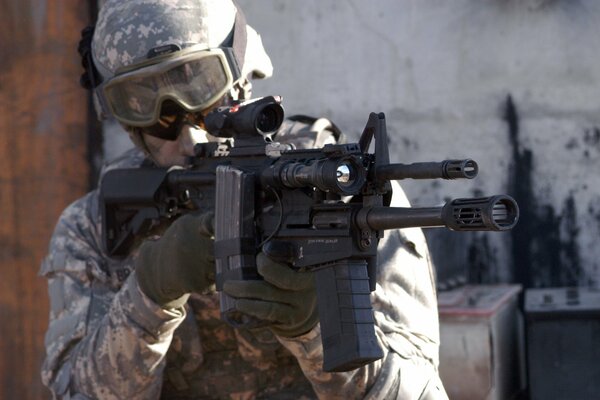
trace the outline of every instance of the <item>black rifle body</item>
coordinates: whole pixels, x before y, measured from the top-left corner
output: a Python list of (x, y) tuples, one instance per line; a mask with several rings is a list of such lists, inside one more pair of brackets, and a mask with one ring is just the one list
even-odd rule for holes
[[(235, 311), (235, 302), (220, 290), (226, 280), (262, 279), (256, 269), (255, 257), (264, 245), (280, 243), (279, 258), (299, 271), (314, 270), (324, 355), (324, 370), (332, 372), (351, 370), (383, 357), (375, 333), (370, 294), (375, 289), (378, 243), (385, 229), (444, 226), (454, 230), (507, 230), (514, 226), (518, 218), (518, 207), (510, 197), (502, 195), (486, 198), (454, 200), (443, 207), (417, 208), (393, 208), (387, 206), (391, 193), (390, 179), (473, 178), (477, 172), (477, 164), (471, 160), (456, 160), (437, 163), (389, 164), (384, 114), (371, 113), (359, 143), (327, 145), (319, 149), (297, 150), (269, 141), (266, 134), (279, 126), (277, 121), (269, 126), (259, 107), (266, 107), (270, 116), (282, 117), (282, 109), (269, 109), (279, 105), (278, 98), (268, 97), (240, 107), (245, 113), (258, 116), (244, 119), (244, 127), (236, 127), (229, 115), (231, 108), (218, 109), (213, 116), (217, 126), (211, 129), (210, 117), (207, 122), (209, 132), (235, 138), (235, 143), (208, 143), (200, 146), (190, 168), (181, 169), (156, 168), (112, 170), (104, 176), (101, 187), (105, 247), (111, 256), (125, 256), (130, 250), (136, 237), (150, 232), (153, 227), (187, 212), (206, 209), (215, 211), (215, 256), (217, 289), (220, 293), (222, 318), (234, 326), (256, 326), (261, 323)], [(371, 140), (375, 138), (375, 153), (368, 153)]]

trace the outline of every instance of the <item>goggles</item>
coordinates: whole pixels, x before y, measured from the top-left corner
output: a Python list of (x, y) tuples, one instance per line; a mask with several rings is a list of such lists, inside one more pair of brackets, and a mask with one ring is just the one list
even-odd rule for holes
[(153, 59), (149, 60), (147, 65), (136, 65), (136, 69), (129, 72), (125, 71), (102, 84), (99, 91), (102, 106), (119, 121), (127, 125), (139, 127), (146, 127), (156, 124), (160, 116), (162, 103), (166, 100), (171, 100), (192, 114), (205, 110), (226, 94), (240, 75), (233, 53), (233, 48), (217, 49), (184, 51), (176, 52), (177, 56), (167, 60)]

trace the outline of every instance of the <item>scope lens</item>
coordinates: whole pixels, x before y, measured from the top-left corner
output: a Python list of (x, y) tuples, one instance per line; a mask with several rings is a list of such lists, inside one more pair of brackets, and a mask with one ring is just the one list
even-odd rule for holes
[(260, 132), (265, 133), (270, 133), (276, 131), (282, 123), (283, 119), (281, 108), (279, 105), (268, 105), (263, 108), (258, 115), (256, 119), (256, 127)]

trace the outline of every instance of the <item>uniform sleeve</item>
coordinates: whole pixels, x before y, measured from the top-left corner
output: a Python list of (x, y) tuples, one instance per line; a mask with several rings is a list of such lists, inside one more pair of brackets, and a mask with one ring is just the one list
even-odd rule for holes
[[(56, 398), (100, 398), (105, 399), (128, 398), (159, 398), (166, 352), (170, 344), (173, 332), (183, 319), (186, 312), (182, 309), (165, 311), (148, 299), (140, 290), (132, 273), (124, 280), (117, 280), (108, 273), (110, 261), (100, 250), (97, 217), (97, 193), (93, 192), (67, 208), (60, 218), (50, 243), (49, 252), (41, 267), (41, 275), (47, 278), (50, 300), (49, 326), (45, 337), (46, 357), (42, 369), (42, 380)], [(131, 266), (125, 262), (122, 270), (131, 272)]]
[[(424, 236), (420, 229), (405, 229), (386, 232), (378, 247), (378, 269), (376, 290), (371, 296), (376, 324), (375, 328), (379, 343), (384, 351), (384, 358), (352, 371), (337, 373), (322, 372), (322, 347), (319, 324), (311, 332), (296, 338), (277, 338), (297, 358), (305, 376), (310, 380), (318, 397), (327, 399), (398, 398), (417, 399), (429, 381), (437, 378), (439, 339), (439, 327), (433, 270)], [(394, 198), (392, 206), (409, 206), (400, 186), (394, 183)]]

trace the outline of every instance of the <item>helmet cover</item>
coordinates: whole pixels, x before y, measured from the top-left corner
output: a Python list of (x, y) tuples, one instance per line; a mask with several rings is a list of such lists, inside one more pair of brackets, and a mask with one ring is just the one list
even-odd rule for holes
[(220, 47), (230, 36), (235, 20), (236, 6), (229, 0), (107, 0), (99, 13), (92, 44), (92, 53), (96, 67), (104, 79), (112, 77), (120, 69), (131, 66), (146, 60), (152, 49), (171, 44), (183, 49), (193, 45), (203, 45), (207, 48)]

